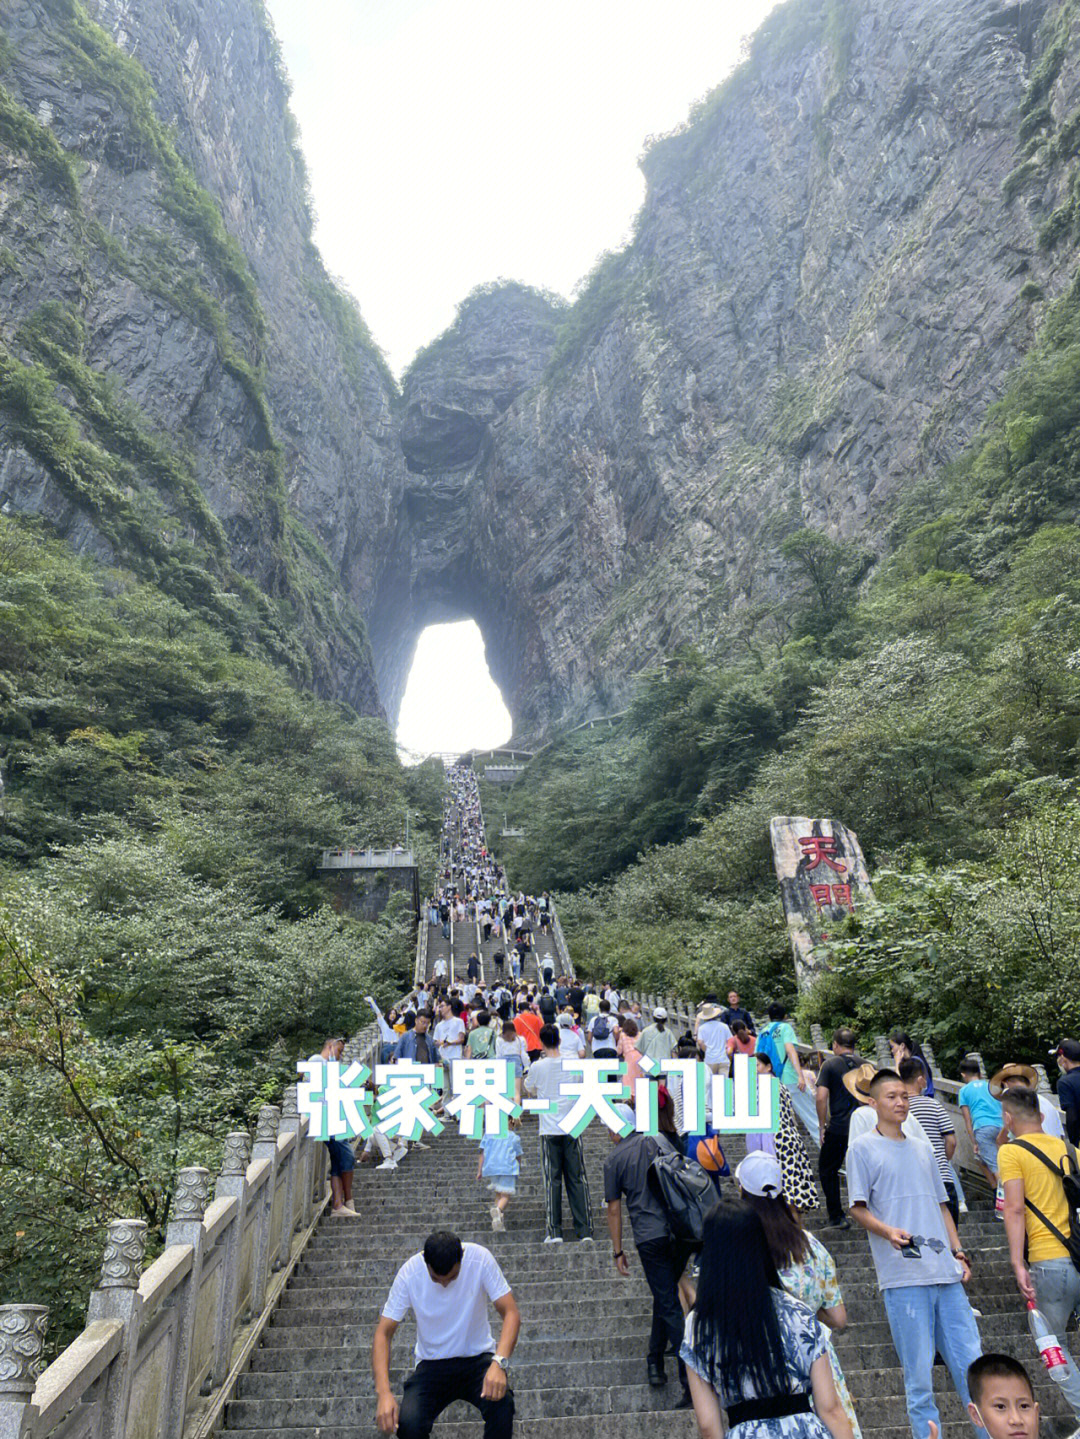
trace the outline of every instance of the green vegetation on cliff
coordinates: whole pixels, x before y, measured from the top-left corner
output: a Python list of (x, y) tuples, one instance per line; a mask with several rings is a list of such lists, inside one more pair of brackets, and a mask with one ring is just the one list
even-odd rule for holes
[[(143, 67), (90, 18), (80, 0), (48, 0), (49, 36), (68, 72), (117, 107), (127, 120), (123, 144), (139, 165), (153, 165), (164, 223), (114, 234), (89, 212), (78, 189), (82, 160), (65, 150), (52, 133), (0, 87), (0, 143), (27, 156), (72, 206), (84, 249), (197, 326), (213, 342), (223, 372), (240, 388), (249, 409), (250, 442), (229, 478), (244, 499), (243, 542), (267, 594), (237, 572), (229, 558), (228, 536), (203, 495), (192, 461), (170, 438), (155, 433), (111, 378), (84, 362), (82, 309), (93, 299), (92, 270), (82, 270), (82, 295), (63, 306), (51, 300), (0, 345), (0, 416), (73, 502), (89, 513), (119, 560), (202, 614), (227, 627), (236, 644), (287, 665), (296, 682), (329, 691), (341, 670), (373, 671), (366, 628), (320, 545), (289, 509), (285, 458), (265, 391), (266, 322), (254, 274), (240, 245), (224, 224), (220, 206), (178, 151), (173, 131), (159, 116), (154, 88)], [(392, 391), (393, 383), (355, 306), (327, 278), (318, 253), (309, 245), (302, 256), (311, 292), (335, 337), (346, 373), (359, 396), (363, 387), (362, 351), (370, 351)]]

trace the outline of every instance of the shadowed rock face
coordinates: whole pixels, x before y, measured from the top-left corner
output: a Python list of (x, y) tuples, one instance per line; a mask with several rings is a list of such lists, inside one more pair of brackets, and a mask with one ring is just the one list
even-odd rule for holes
[[(93, 0), (92, 13), (153, 78), (159, 113), (249, 259), (267, 324), (258, 346), (237, 319), (236, 298), (209, 272), (244, 357), (262, 371), (265, 414), (225, 364), (208, 330), (139, 271), (121, 271), (84, 218), (135, 250), (150, 232), (190, 252), (192, 238), (160, 204), (160, 178), (109, 85), (72, 79), (56, 34), (59, 5), (10, 0), (1, 21), (15, 52), (0, 80), (81, 162), (82, 221), (19, 150), (0, 150), (0, 241), (17, 265), (0, 264), (0, 326), (6, 344), (43, 302), (62, 299), (86, 325), (85, 357), (191, 456), (200, 487), (224, 525), (233, 562), (271, 595), (281, 590), (259, 479), (267, 415), (280, 451), (287, 500), (330, 557), (332, 594), (307, 632), (320, 690), (395, 715), (419, 631), (430, 622), (474, 616), (521, 738), (556, 721), (620, 708), (635, 675), (681, 643), (720, 644), (740, 614), (784, 593), (778, 540), (805, 524), (879, 545), (887, 503), (904, 486), (936, 471), (969, 443), (1077, 265), (1072, 231), (1047, 248), (1038, 233), (1069, 191), (1075, 161), (1057, 137), (1080, 106), (1080, 46), (1068, 42), (1044, 85), (1045, 112), (1021, 123), (1021, 104), (1071, 9), (1065, 0), (1038, 0), (1005, 9), (987, 0), (797, 0), (770, 19), (749, 60), (686, 131), (654, 146), (643, 162), (649, 190), (633, 241), (573, 313), (513, 284), (473, 296), (450, 331), (413, 362), (399, 395), (370, 350), (347, 342), (329, 314), (307, 235), (302, 176), (287, 140), (286, 100), (268, 37), (247, 0)], [(78, 547), (110, 558), (114, 550), (92, 517), (18, 441), (0, 407), (0, 504), (47, 515)], [(336, 635), (333, 615), (350, 599), (367, 621), (372, 654)]]
[(381, 693), (391, 714), (398, 711), (419, 633), (429, 624), (475, 617), (486, 639), (489, 667), (505, 696), (546, 682), (546, 673), (528, 658), (534, 651), (534, 620), (515, 595), (521, 545), (512, 505), (496, 515), (484, 511), (483, 486), (495, 434), (509, 407), (537, 389), (553, 349), (560, 309), (538, 293), (510, 284), (475, 296), (463, 308), (453, 328), (415, 362), (403, 384), (401, 441), (407, 468), (402, 511), (370, 622)]

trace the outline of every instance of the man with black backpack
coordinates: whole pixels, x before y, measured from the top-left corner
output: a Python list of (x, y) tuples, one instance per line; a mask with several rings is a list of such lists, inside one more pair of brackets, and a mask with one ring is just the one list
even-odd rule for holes
[[(1011, 1139), (999, 1149), (999, 1172), (1004, 1191), (1004, 1220), (1010, 1248), (1010, 1258), (1020, 1292), (1026, 1301), (1036, 1303), (1053, 1332), (1063, 1338), (1069, 1317), (1080, 1305), (1080, 1217), (1076, 1212), (1080, 1194), (1076, 1153), (1068, 1141), (1045, 1134), (1036, 1091), (1026, 1087), (1007, 1090), (1001, 1097), (1004, 1122)], [(1080, 1417), (1080, 1371), (1063, 1343), (1067, 1373), (1060, 1390), (1074, 1411)]]
[(617, 1057), (615, 1026), (611, 1013), (610, 1002), (601, 999), (598, 1013), (589, 1021), (587, 1033), (592, 1047), (592, 1057), (598, 1059), (608, 1059), (615, 1061)]
[[(650, 1135), (635, 1131), (623, 1138), (612, 1132), (615, 1146), (603, 1164), (607, 1223), (613, 1246), (615, 1269), (621, 1278), (629, 1277), (629, 1266), (623, 1247), (622, 1202), (625, 1197), (634, 1243), (654, 1301), (647, 1359), (648, 1382), (653, 1388), (667, 1384), (664, 1368), (665, 1351), (678, 1355), (683, 1341), (684, 1317), (678, 1296), (678, 1283), (691, 1253), (691, 1244), (673, 1238), (667, 1212), (649, 1177), (656, 1154), (673, 1148), (663, 1135)], [(680, 1356), (677, 1367), (684, 1394), (676, 1408), (692, 1408), (684, 1364)], [(634, 1112), (626, 1105), (613, 1106), (623, 1119), (634, 1123)]]

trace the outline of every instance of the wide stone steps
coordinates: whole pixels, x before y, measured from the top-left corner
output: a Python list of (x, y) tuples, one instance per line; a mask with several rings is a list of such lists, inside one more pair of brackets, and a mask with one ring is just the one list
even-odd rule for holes
[[(475, 1179), (478, 1147), (450, 1127), (424, 1150), (412, 1150), (395, 1172), (359, 1165), (354, 1177), (355, 1219), (324, 1217), (298, 1264), (226, 1413), (226, 1428), (246, 1439), (365, 1439), (376, 1434), (370, 1352), (372, 1333), (397, 1266), (419, 1250), (431, 1229), (444, 1226), (492, 1251), (507, 1276), (522, 1311), (523, 1325), (512, 1368), (516, 1439), (694, 1439), (698, 1431), (692, 1413), (673, 1409), (681, 1393), (670, 1358), (667, 1387), (652, 1390), (646, 1383), (645, 1359), (652, 1303), (631, 1242), (626, 1245), (632, 1277), (615, 1277), (602, 1204), (602, 1168), (612, 1141), (596, 1124), (583, 1136), (596, 1244), (575, 1242), (565, 1201), (563, 1245), (543, 1245), (544, 1212), (536, 1120), (526, 1119), (523, 1134), (525, 1164), (501, 1234), (490, 1231), (491, 1192)], [(836, 1259), (850, 1327), (833, 1338), (867, 1439), (910, 1439), (901, 1374), (882, 1307), (865, 1233), (827, 1229), (820, 1213), (809, 1221)], [(1060, 1395), (1041, 1371), (1012, 1275), (1003, 1227), (985, 1201), (961, 1220), (961, 1235), (975, 1262), (970, 1294), (985, 1345), (1019, 1357), (1033, 1373), (1045, 1416), (1066, 1415)], [(941, 1439), (971, 1439), (971, 1431), (943, 1366), (933, 1376), (943, 1423)], [(481, 1439), (483, 1426), (469, 1406), (454, 1405), (435, 1423), (435, 1439)], [(410, 1316), (394, 1334), (391, 1373), (397, 1395), (411, 1364), (416, 1328)], [(474, 925), (455, 927), (456, 978), (463, 983), (465, 960), (477, 944)], [(429, 929), (428, 968), (450, 948), (436, 926)], [(525, 977), (534, 978), (537, 961), (554, 940), (537, 934)], [(495, 979), (490, 953), (503, 939), (482, 946), (484, 980)], [(741, 1139), (724, 1142), (732, 1168), (745, 1151)], [(735, 1196), (730, 1180), (722, 1187), (726, 1202)], [(1077, 1335), (1066, 1340), (1077, 1353)]]

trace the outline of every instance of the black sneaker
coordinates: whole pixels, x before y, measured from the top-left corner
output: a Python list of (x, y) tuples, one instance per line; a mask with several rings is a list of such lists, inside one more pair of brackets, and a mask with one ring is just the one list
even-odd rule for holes
[(693, 1401), (688, 1387), (684, 1388), (680, 1399), (674, 1407), (677, 1410), (685, 1410), (693, 1408)]
[(667, 1381), (665, 1372), (661, 1363), (651, 1359), (647, 1361), (648, 1379), (649, 1386), (656, 1388), (663, 1387)]
[(833, 1221), (829, 1221), (826, 1227), (830, 1229), (843, 1230), (849, 1230), (851, 1227), (851, 1221), (845, 1216), (837, 1220)]

